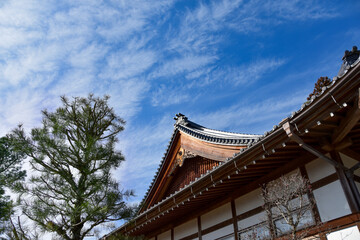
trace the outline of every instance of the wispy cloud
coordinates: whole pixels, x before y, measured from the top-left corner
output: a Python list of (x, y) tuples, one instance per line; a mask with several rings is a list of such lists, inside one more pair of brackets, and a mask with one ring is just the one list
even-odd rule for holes
[[(286, 1), (282, 0), (276, 1), (236, 1), (220, 0), (222, 1), (201, 2), (194, 8), (188, 9), (175, 25), (171, 24), (167, 34), (167, 42), (164, 47), (162, 45), (161, 59), (156, 65), (155, 70), (150, 73), (151, 79), (164, 78), (168, 84), (177, 79), (176, 75), (186, 76), (180, 78), (187, 89), (194, 89), (198, 87), (209, 86), (215, 82), (221, 85), (245, 86), (256, 82), (266, 74), (275, 70), (286, 63), (286, 59), (268, 57), (244, 63), (236, 63), (229, 66), (218, 65), (222, 59), (222, 53), (218, 50), (221, 44), (230, 44), (226, 36), (229, 30), (245, 35), (253, 33), (267, 34), (272, 31), (272, 27), (296, 21), (310, 21), (318, 19), (327, 19), (337, 16), (336, 11), (325, 3), (320, 1)], [(163, 86), (152, 91), (152, 102), (154, 106), (166, 106), (189, 100), (189, 90), (186, 94), (172, 91), (179, 86), (169, 86), (166, 91)], [(166, 61), (161, 60), (166, 57)]]
[(109, 54), (111, 55), (107, 59), (107, 65), (103, 72), (100, 76), (103, 78), (116, 80), (121, 79), (126, 79), (137, 76), (137, 75), (141, 74), (154, 64), (156, 60), (156, 55), (153, 51), (145, 50), (140, 50), (131, 52), (125, 51), (120, 51)]
[[(0, 7), (0, 35), (3, 36), (0, 45), (0, 90), (9, 92), (22, 91), (22, 99), (30, 98), (24, 106), (28, 106), (29, 111), (20, 111), (27, 114), (30, 110), (39, 113), (44, 104), (27, 105), (36, 99), (33, 93), (39, 89), (47, 89), (40, 98), (42, 102), (59, 102), (51, 100), (64, 94), (72, 96), (83, 96), (90, 92), (95, 92), (100, 95), (111, 94), (117, 99), (116, 105), (121, 112), (125, 112), (126, 117), (131, 117), (140, 109), (139, 104), (148, 89), (148, 84), (142, 78), (135, 78), (147, 71), (156, 61), (156, 52), (148, 47), (144, 48), (147, 43), (154, 35), (151, 29), (153, 17), (165, 11), (172, 5), (172, 1), (156, 1), (152, 2), (132, 1), (128, 3), (103, 3), (96, 1), (88, 1), (80, 3), (66, 2), (55, 2), (40, 3), (35, 1), (7, 1), (2, 3)], [(1, 95), (0, 100), (9, 104), (13, 104), (13, 95)], [(23, 121), (17, 113), (12, 119), (19, 117), (18, 122)]]
[(47, 104), (42, 101), (44, 101), (43, 92), (40, 90), (36, 92), (31, 93), (23, 89), (19, 89), (14, 91), (5, 93), (0, 99), (0, 105), (2, 106), (0, 112), (0, 135), (3, 136), (8, 133), (9, 130), (15, 127), (20, 123), (24, 125), (24, 127), (28, 129), (35, 126), (39, 126), (41, 115), (38, 105), (46, 107)]
[[(180, 70), (175, 67), (172, 70), (171, 66), (178, 66), (175, 64), (169, 63), (169, 71), (162, 71), (162, 73), (170, 79), (166, 83), (153, 88), (151, 99), (152, 106), (167, 106), (191, 101), (192, 102), (196, 101), (197, 98), (209, 94), (208, 91), (201, 91), (200, 89), (204, 87), (209, 87), (213, 86), (213, 89), (216, 93), (216, 89), (236, 88), (241, 85), (242, 88), (246, 87), (257, 82), (258, 80), (285, 64), (286, 60), (276, 59), (264, 59), (238, 66), (228, 67), (217, 67), (207, 64), (198, 64), (194, 63), (190, 60), (178, 65)], [(186, 72), (185, 79), (179, 83), (177, 77), (175, 76), (181, 69), (181, 73)], [(177, 82), (177, 84), (172, 84), (173, 80)], [(174, 80), (171, 79), (174, 75)]]
[[(159, 118), (149, 119), (147, 125), (141, 128), (134, 126), (128, 126), (124, 133), (120, 139), (120, 147), (128, 160), (124, 162), (123, 167), (118, 169), (116, 176), (126, 186), (135, 188), (136, 193), (138, 196), (138, 201), (141, 200), (146, 189), (145, 188), (149, 186), (149, 181), (154, 175), (156, 168), (157, 168), (166, 149), (167, 144), (171, 137), (174, 122), (170, 114), (165, 114)], [(133, 147), (134, 146), (141, 146), (141, 150)]]
[[(269, 14), (274, 15), (280, 19), (284, 19), (293, 21), (296, 20), (300, 20), (302, 21), (316, 19), (324, 19), (337, 17), (339, 13), (327, 1), (317, 1), (313, 0), (305, 1), (297, 0), (291, 1), (281, 0), (279, 1), (266, 1), (265, 4), (261, 4), (262, 8), (259, 12), (264, 11)], [(252, 1), (252, 3), (257, 5), (263, 1)]]
[(177, 29), (171, 29), (170, 35), (175, 35), (176, 37), (171, 39), (168, 48), (169, 50), (181, 52), (198, 52), (206, 49), (216, 51), (215, 45), (223, 40), (223, 34), (224, 30), (232, 29), (245, 34), (252, 32), (263, 31), (269, 31), (263, 27), (273, 26), (285, 23), (289, 21), (302, 21), (318, 19), (326, 19), (338, 16), (336, 9), (331, 7), (327, 2), (315, 1), (311, 0), (307, 1), (293, 0), (261, 1), (257, 0), (247, 1), (236, 1), (222, 0), (212, 2), (209, 4), (200, 3), (197, 8), (188, 11), (180, 24), (180, 31)]
[(193, 101), (197, 98), (193, 96), (191, 97), (189, 93), (185, 90), (178, 87), (175, 88), (167, 86), (163, 84), (161, 84), (158, 88), (157, 87), (153, 93), (152, 92), (151, 102), (153, 106), (167, 106), (186, 102), (190, 100)]
[[(270, 130), (272, 126), (278, 124), (282, 119), (291, 114), (291, 112), (299, 109), (301, 105), (306, 99), (304, 92), (296, 92), (293, 96), (284, 98), (281, 96), (274, 98), (264, 100), (256, 103), (249, 101), (246, 102), (242, 101), (239, 103), (214, 111), (202, 114), (194, 113), (192, 119), (199, 123), (211, 128), (218, 129), (236, 131), (234, 132), (253, 133), (260, 133)], [(277, 118), (277, 122), (272, 122)]]
[(217, 60), (217, 56), (205, 55), (186, 55), (180, 58), (173, 59), (164, 63), (160, 68), (160, 69), (154, 72), (151, 76), (153, 78), (161, 77), (165, 76), (169, 77), (178, 74), (185, 73), (189, 73), (197, 70), (202, 67), (210, 64)]
[(242, 66), (226, 68), (219, 68), (215, 70), (211, 73), (210, 78), (213, 81), (220, 81), (229, 85), (236, 86), (241, 84), (242, 86), (254, 83), (267, 74), (275, 70), (285, 64), (287, 60), (277, 59), (262, 59), (257, 61), (242, 65)]

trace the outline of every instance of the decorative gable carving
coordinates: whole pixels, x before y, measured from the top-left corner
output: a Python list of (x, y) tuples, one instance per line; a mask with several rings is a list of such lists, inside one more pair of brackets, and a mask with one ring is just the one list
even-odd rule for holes
[(177, 168), (180, 167), (182, 167), (185, 160), (189, 158), (193, 158), (198, 156), (190, 151), (186, 150), (185, 149), (181, 147), (178, 152), (176, 156), (176, 158), (174, 162), (171, 170), (168, 176), (172, 176)]

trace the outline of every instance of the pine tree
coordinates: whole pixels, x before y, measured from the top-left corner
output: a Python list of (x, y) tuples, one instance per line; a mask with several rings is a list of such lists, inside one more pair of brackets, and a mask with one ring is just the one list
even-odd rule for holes
[(130, 218), (135, 209), (126, 203), (126, 199), (133, 195), (132, 191), (119, 190), (119, 184), (112, 178), (111, 171), (118, 167), (124, 158), (120, 151), (116, 151), (117, 134), (123, 130), (125, 122), (108, 106), (108, 96), (99, 99), (90, 94), (87, 98), (76, 97), (71, 101), (65, 97), (61, 97), (63, 106), (59, 108), (54, 112), (43, 111), (43, 118), (42, 127), (32, 129), (29, 137), (21, 126), (12, 131), (12, 136), (17, 148), (22, 150), (30, 159), (30, 163), (34, 173), (27, 184), (18, 185), (17, 190), (23, 213), (37, 224), (42, 230), (57, 234), (61, 239), (72, 240), (82, 239), (87, 235), (94, 232), (98, 225), (110, 221)]
[(25, 171), (21, 170), (21, 166), (23, 158), (22, 152), (14, 152), (9, 139), (3, 136), (0, 140), (0, 234), (3, 232), (6, 226), (6, 223), (9, 223), (10, 217), (13, 210), (13, 204), (9, 196), (5, 195), (5, 187), (11, 188), (16, 182), (23, 179), (25, 175)]
[(322, 92), (322, 88), (327, 86), (331, 84), (331, 82), (332, 82), (330, 78), (326, 77), (320, 77), (315, 84), (313, 92), (310, 94), (309, 95), (307, 98), (308, 101), (312, 99), (311, 98), (312, 96), (316, 96), (320, 93)]

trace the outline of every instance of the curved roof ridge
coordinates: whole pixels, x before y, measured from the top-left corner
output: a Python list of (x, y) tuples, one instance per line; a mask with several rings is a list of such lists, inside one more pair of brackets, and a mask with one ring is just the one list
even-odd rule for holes
[[(205, 127), (197, 124), (191, 121), (187, 121), (193, 126), (195, 126), (196, 127), (191, 127), (192, 130), (200, 132), (201, 131), (203, 131), (205, 133), (211, 133), (215, 134), (232, 136), (237, 137), (259, 137), (262, 135), (256, 134), (251, 134), (232, 132), (228, 131), (218, 130), (210, 128)], [(189, 128), (191, 128), (188, 126), (183, 126)]]
[(198, 124), (188, 120), (186, 116), (180, 113), (174, 118), (176, 121), (174, 127), (180, 131), (191, 136), (202, 140), (210, 143), (226, 145), (245, 145), (249, 144), (253, 142), (263, 135), (251, 134), (237, 133), (211, 129)]

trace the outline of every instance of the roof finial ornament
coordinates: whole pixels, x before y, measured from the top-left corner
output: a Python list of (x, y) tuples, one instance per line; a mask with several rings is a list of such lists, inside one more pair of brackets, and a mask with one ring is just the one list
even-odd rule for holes
[(343, 76), (344, 75), (346, 70), (358, 59), (360, 55), (360, 51), (358, 50), (357, 46), (353, 46), (352, 51), (346, 50), (343, 57), (342, 58), (343, 62), (339, 71), (338, 76), (339, 77)]
[(174, 121), (175, 119), (176, 121), (175, 125), (182, 125), (186, 126), (188, 123), (188, 118), (184, 115), (180, 113), (176, 114), (176, 117), (174, 117)]

